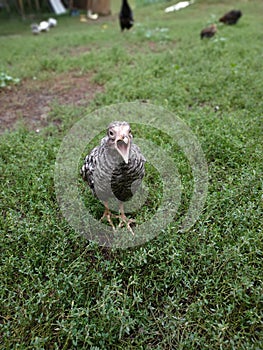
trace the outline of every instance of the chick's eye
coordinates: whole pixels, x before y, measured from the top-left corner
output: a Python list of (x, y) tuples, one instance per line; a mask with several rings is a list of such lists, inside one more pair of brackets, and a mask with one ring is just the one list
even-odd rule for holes
[(111, 129), (109, 132), (109, 136), (112, 137), (114, 137), (114, 133)]

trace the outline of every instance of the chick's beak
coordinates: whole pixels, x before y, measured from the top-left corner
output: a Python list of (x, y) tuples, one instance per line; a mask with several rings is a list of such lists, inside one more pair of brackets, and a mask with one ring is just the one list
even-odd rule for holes
[(130, 139), (127, 135), (123, 135), (117, 138), (116, 137), (116, 141), (115, 146), (117, 150), (122, 157), (125, 163), (128, 164), (129, 160), (130, 146)]

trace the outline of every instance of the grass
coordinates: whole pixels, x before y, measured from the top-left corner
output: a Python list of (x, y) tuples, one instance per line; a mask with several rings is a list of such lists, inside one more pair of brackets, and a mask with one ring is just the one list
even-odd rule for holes
[[(104, 86), (105, 91), (95, 96), (84, 112), (89, 113), (98, 108), (115, 103), (146, 99), (180, 116), (198, 138), (207, 160), (209, 173), (209, 188), (204, 210), (193, 227), (187, 232), (178, 232), (178, 223), (188, 206), (192, 188), (191, 172), (184, 155), (174, 154), (183, 184), (182, 199), (177, 218), (154, 239), (144, 245), (124, 250), (103, 248), (77, 234), (62, 216), (56, 199), (54, 185), (54, 167), (60, 144), (72, 125), (83, 116), (83, 107), (70, 107), (54, 104), (50, 117), (50, 124), (38, 134), (22, 125), (1, 135), (1, 263), (1, 349), (245, 349), (262, 350), (263, 317), (262, 312), (262, 240), (262, 98), (263, 84), (262, 61), (262, 1), (238, 2), (199, 1), (178, 13), (164, 14), (165, 3), (136, 7), (135, 15), (136, 23), (132, 31), (121, 36), (116, 18), (86, 25), (73, 18), (61, 17), (57, 28), (46, 35), (32, 36), (29, 29), (30, 22), (16, 19), (0, 22), (1, 44), (0, 71), (25, 82), (32, 79), (44, 81), (71, 71), (81, 75), (91, 72), (93, 81)], [(200, 40), (199, 31), (232, 7), (240, 7), (244, 15), (236, 26), (220, 26), (217, 35), (211, 40)], [(147, 137), (173, 154), (173, 146), (162, 136), (147, 130)], [(154, 184), (159, 175), (148, 165), (149, 183)], [(147, 206), (136, 216), (140, 221), (147, 213)], [(60, 117), (62, 125), (53, 124), (52, 120)], [(154, 210), (154, 200), (149, 200), (149, 211)], [(160, 187), (150, 193), (157, 198)]]

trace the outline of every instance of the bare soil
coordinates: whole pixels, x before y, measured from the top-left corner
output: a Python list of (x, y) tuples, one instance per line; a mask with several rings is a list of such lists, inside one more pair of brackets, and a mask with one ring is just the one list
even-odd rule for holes
[(48, 125), (48, 116), (52, 109), (52, 104), (56, 103), (66, 105), (87, 106), (96, 94), (103, 91), (103, 87), (91, 81), (91, 75), (80, 76), (73, 73), (67, 73), (65, 74), (57, 75), (50, 79), (44, 81), (32, 80), (23, 80), (20, 84), (8, 87), (0, 90), (0, 132), (14, 129), (18, 121), (30, 129), (37, 129)]

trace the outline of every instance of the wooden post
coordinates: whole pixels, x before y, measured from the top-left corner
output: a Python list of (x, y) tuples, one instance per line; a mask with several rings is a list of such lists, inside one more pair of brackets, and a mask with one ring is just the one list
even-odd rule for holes
[(39, 0), (35, 0), (35, 6), (37, 11), (39, 12), (40, 10)]
[(21, 13), (23, 19), (25, 19), (24, 7), (23, 0), (18, 0)]
[(10, 7), (7, 0), (3, 0), (5, 1), (3, 2), (6, 9), (9, 14), (10, 12)]
[(28, 8), (29, 6), (30, 11), (32, 11), (32, 5), (31, 0), (27, 0)]

